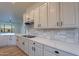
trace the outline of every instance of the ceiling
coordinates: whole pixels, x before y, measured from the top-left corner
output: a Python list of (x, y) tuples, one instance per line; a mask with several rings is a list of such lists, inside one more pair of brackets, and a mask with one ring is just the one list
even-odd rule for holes
[(17, 3), (9, 2), (0, 2), (0, 21), (8, 21), (12, 19), (16, 19), (14, 20), (18, 19), (16, 20), (21, 19), (22, 19), (22, 15), (27, 9), (28, 8), (37, 2), (15, 2)]
[(9, 2), (0, 2), (0, 10), (3, 9), (17, 9), (15, 8), (23, 9), (27, 8), (36, 3), (37, 2), (15, 2), (17, 3)]

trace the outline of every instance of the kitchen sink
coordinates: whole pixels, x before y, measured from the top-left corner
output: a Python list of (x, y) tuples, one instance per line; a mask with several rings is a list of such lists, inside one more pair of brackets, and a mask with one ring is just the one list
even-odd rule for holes
[(29, 35), (21, 35), (24, 37), (29, 38), (33, 38), (37, 36)]

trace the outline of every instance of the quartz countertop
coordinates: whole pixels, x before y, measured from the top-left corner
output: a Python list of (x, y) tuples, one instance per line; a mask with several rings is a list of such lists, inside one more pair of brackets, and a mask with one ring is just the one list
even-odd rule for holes
[(42, 38), (37, 37), (35, 38), (29, 39), (35, 41), (48, 46), (56, 48), (60, 50), (62, 50), (69, 53), (76, 55), (79, 55), (79, 45), (78, 44), (74, 44), (63, 42), (55, 40), (53, 40)]
[(65, 42), (54, 40), (52, 40), (40, 37), (37, 37), (33, 38), (29, 38), (29, 40), (32, 40), (40, 43), (48, 46), (56, 48), (60, 50), (62, 50), (75, 55), (79, 55), (79, 45), (77, 44), (73, 44)]
[(15, 35), (15, 33), (0, 33), (0, 35)]

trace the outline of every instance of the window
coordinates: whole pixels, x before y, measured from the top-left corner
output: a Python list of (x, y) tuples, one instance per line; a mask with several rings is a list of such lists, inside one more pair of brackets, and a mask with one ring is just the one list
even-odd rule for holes
[(3, 33), (14, 33), (15, 27), (14, 25), (10, 24), (0, 24), (0, 32)]

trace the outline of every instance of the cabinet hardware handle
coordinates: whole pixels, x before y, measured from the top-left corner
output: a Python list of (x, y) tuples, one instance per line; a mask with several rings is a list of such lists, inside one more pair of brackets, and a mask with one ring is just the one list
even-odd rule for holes
[(35, 44), (34, 42), (33, 44)]
[(32, 50), (35, 51), (35, 47), (32, 47)]
[(19, 41), (18, 38), (17, 41)]
[(57, 54), (59, 54), (59, 52), (57, 51), (54, 52)]
[(25, 45), (24, 42), (21, 44)]
[(29, 20), (31, 18), (26, 19)]
[(34, 46), (34, 50), (35, 52), (35, 48)]
[(63, 23), (61, 20), (61, 27)]
[(8, 39), (11, 40), (13, 39)]
[(57, 26), (59, 26), (58, 23), (57, 21)]
[(33, 46), (32, 49), (33, 51)]

